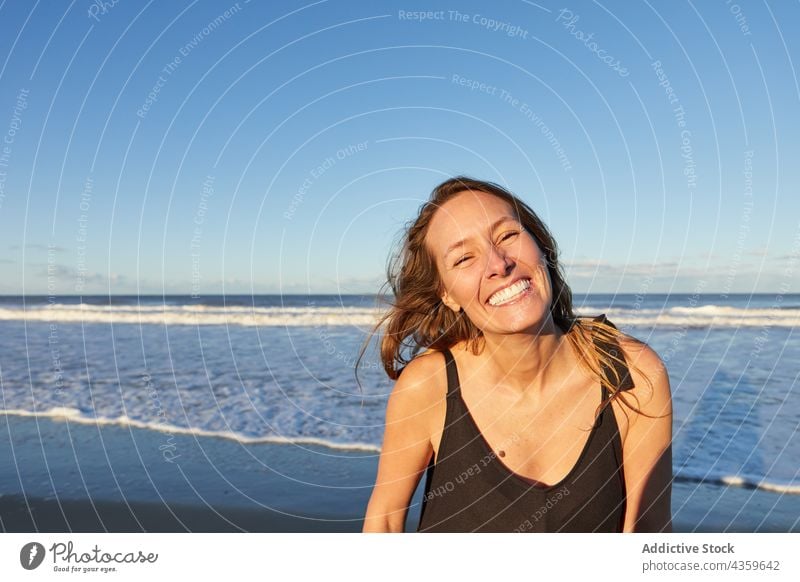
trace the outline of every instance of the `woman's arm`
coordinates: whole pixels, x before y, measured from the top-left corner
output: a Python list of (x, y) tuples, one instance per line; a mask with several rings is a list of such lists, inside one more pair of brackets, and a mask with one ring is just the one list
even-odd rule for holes
[[(637, 367), (641, 373), (632, 372), (632, 378), (636, 387), (625, 394), (635, 396), (631, 403), (650, 417), (628, 411), (630, 420), (623, 448), (623, 467), (627, 492), (626, 511), (623, 532), (672, 532), (671, 511), (672, 458), (672, 406), (669, 379), (665, 366), (656, 353), (648, 345), (623, 342), (622, 346), (629, 365)], [(642, 375), (648, 378), (652, 387), (645, 381)]]
[(433, 452), (431, 441), (431, 413), (435, 407), (436, 396), (441, 383), (442, 355), (432, 354), (418, 357), (408, 364), (397, 381), (388, 401), (386, 415), (386, 425), (376, 481), (366, 512), (363, 528), (363, 532), (403, 532), (409, 503)]

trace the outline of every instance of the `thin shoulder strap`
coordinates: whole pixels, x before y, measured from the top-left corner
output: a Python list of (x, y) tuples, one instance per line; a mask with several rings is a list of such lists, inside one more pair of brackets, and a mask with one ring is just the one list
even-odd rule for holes
[(446, 362), (447, 381), (448, 385), (447, 392), (447, 396), (449, 397), (456, 394), (459, 388), (459, 381), (456, 363), (454, 357), (449, 349), (445, 348), (442, 352), (444, 355)]
[[(622, 350), (616, 340), (605, 341), (594, 335), (594, 340), (596, 345), (618, 360), (612, 360), (612, 368), (602, 362), (602, 370), (607, 382), (609, 386), (613, 386), (622, 391), (631, 389), (635, 387), (633, 382)], [(597, 322), (602, 322), (616, 329), (616, 326), (608, 320), (604, 313), (593, 320)]]

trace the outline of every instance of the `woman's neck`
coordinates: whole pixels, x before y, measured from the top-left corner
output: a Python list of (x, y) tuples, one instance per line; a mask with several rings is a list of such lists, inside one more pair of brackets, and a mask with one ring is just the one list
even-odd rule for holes
[(476, 362), (481, 370), (481, 375), (486, 374), (495, 386), (501, 384), (506, 388), (516, 391), (523, 395), (531, 391), (540, 392), (544, 386), (559, 384), (548, 381), (555, 377), (563, 379), (571, 374), (576, 368), (571, 347), (566, 335), (550, 320), (550, 325), (546, 326), (537, 333), (524, 333), (505, 335), (496, 335), (488, 334), (483, 336), (483, 348)]

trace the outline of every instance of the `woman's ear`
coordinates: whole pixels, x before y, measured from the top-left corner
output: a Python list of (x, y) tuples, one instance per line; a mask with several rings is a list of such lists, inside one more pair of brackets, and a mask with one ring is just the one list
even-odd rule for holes
[(460, 305), (451, 298), (449, 294), (445, 291), (442, 297), (442, 302), (449, 308), (456, 313), (458, 313), (463, 310)]

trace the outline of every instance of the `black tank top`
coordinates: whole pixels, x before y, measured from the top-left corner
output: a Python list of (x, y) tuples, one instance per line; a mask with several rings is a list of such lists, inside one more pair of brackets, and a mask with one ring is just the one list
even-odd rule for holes
[[(450, 351), (444, 350), (448, 384), (445, 422), (436, 462), (431, 460), (427, 470), (422, 510), (417, 532), (622, 532), (626, 505), (624, 476), (622, 469), (622, 445), (612, 406), (606, 405), (596, 421), (575, 466), (560, 482), (548, 487), (532, 485), (510, 470), (495, 453), (480, 432), (461, 395), (456, 363)], [(633, 388), (627, 366), (615, 362), (617, 375), (605, 367), (604, 374), (610, 386), (618, 376), (617, 387), (622, 390)], [(596, 343), (624, 361), (624, 357), (617, 345), (602, 344), (595, 338)], [(601, 385), (598, 395), (605, 399), (609, 395), (605, 385)]]

